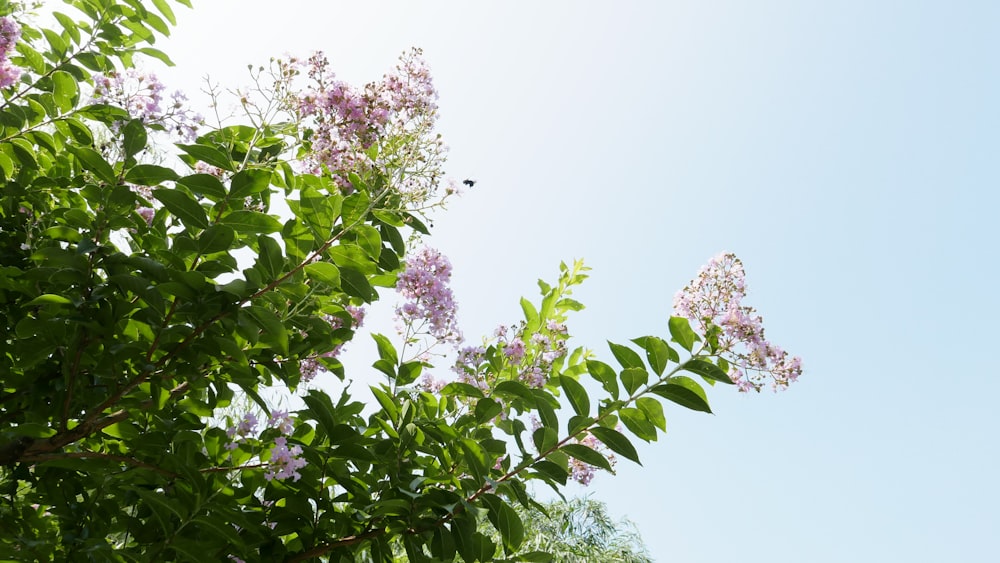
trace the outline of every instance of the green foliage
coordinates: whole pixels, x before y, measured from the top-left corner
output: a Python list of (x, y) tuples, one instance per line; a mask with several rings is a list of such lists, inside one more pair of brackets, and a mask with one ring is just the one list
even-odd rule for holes
[[(6, 321), (0, 329), (0, 558), (45, 560), (212, 561), (397, 560), (426, 561), (557, 560), (645, 561), (634, 535), (619, 537), (596, 503), (547, 505), (553, 520), (539, 520), (527, 485), (534, 480), (558, 490), (596, 468), (613, 472), (615, 454), (639, 462), (632, 437), (651, 442), (667, 429), (663, 399), (692, 410), (711, 412), (702, 386), (682, 371), (711, 383), (729, 378), (684, 319), (669, 320), (669, 339), (690, 354), (683, 359), (663, 337), (647, 336), (609, 347), (620, 371), (582, 349), (565, 351), (567, 314), (584, 307), (570, 296), (588, 271), (580, 262), (562, 266), (555, 285), (539, 282), (541, 301), (520, 300), (525, 320), (514, 337), (525, 345), (524, 358), (513, 361), (513, 341), (490, 343), (462, 379), (435, 390), (417, 382), (428, 364), (381, 334), (374, 336), (384, 383), (331, 395), (307, 386), (309, 361), (344, 379), (345, 369), (333, 353), (354, 337), (353, 308), (379, 299), (379, 287), (393, 287), (406, 266), (408, 238), (427, 234), (420, 205), (399, 186), (407, 147), (420, 141), (412, 130), (365, 148), (372, 154), (387, 155), (384, 167), (302, 171), (296, 161), (309, 153), (316, 126), (294, 115), (208, 131), (178, 148), (177, 162), (149, 162), (148, 153), (166, 129), (112, 104), (87, 102), (97, 73), (125, 72), (141, 56), (170, 60), (151, 45), (175, 23), (174, 3), (163, 0), (66, 0), (74, 15), (55, 13), (56, 29), (36, 28), (16, 13), (24, 31), (10, 60), (24, 72), (0, 103), (0, 308)], [(218, 418), (237, 396), (249, 397), (267, 415), (276, 415), (261, 393), (272, 385), (301, 392), (302, 405), (283, 430), (235, 431), (238, 421)], [(296, 478), (278, 475), (281, 442), (302, 457)], [(272, 193), (285, 197), (292, 214), (282, 217), (269, 210)], [(540, 379), (525, 375), (529, 365), (539, 368)]]
[(647, 563), (652, 561), (633, 523), (627, 520), (616, 521), (611, 517), (605, 504), (588, 497), (543, 503), (532, 509), (517, 506), (515, 510), (523, 523), (526, 534), (519, 554), (510, 560), (563, 563)]

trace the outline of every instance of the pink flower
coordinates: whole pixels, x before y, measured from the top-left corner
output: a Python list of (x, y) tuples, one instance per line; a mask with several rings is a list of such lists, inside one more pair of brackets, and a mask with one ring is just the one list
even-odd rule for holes
[(279, 429), (280, 432), (285, 435), (290, 435), (293, 430), (293, 421), (288, 412), (283, 410), (276, 410), (271, 413), (268, 421), (270, 426)]
[(424, 248), (411, 256), (403, 273), (399, 276), (396, 289), (407, 302), (396, 309), (397, 317), (404, 323), (411, 326), (426, 324), (428, 333), (439, 341), (457, 345), (464, 339), (457, 325), (457, 305), (454, 300), (449, 284), (452, 267), (447, 258), (439, 252), (430, 248)]
[(504, 347), (503, 352), (510, 362), (512, 364), (516, 365), (520, 363), (525, 354), (525, 343), (517, 337)]
[(204, 122), (202, 117), (185, 106), (186, 96), (182, 93), (176, 91), (171, 94), (172, 102), (163, 108), (163, 93), (165, 86), (151, 73), (145, 74), (133, 68), (122, 72), (113, 71), (106, 74), (93, 74), (92, 79), (94, 86), (92, 97), (93, 102), (118, 106), (126, 110), (134, 118), (141, 119), (145, 124), (157, 125), (175, 133), (182, 140), (191, 141), (195, 139), (198, 126)]
[(154, 209), (147, 207), (138, 207), (136, 210), (139, 215), (146, 221), (147, 225), (152, 225), (155, 213)]
[(0, 88), (6, 88), (15, 84), (21, 76), (21, 70), (19, 67), (15, 66), (8, 60), (2, 60), (0, 63)]
[(729, 375), (740, 391), (759, 390), (770, 376), (774, 390), (784, 389), (801, 375), (801, 358), (791, 356), (765, 338), (762, 319), (753, 308), (742, 304), (746, 291), (744, 265), (733, 253), (720, 253), (701, 268), (697, 277), (675, 295), (674, 314), (687, 319), (703, 334), (707, 334), (713, 325), (722, 329), (718, 339), (718, 351), (731, 365)]
[(296, 445), (288, 449), (286, 437), (282, 436), (275, 439), (275, 445), (272, 449), (267, 471), (265, 475), (266, 480), (270, 481), (274, 479), (285, 479), (291, 477), (296, 481), (302, 477), (297, 470), (308, 464), (301, 456), (302, 452), (301, 446)]

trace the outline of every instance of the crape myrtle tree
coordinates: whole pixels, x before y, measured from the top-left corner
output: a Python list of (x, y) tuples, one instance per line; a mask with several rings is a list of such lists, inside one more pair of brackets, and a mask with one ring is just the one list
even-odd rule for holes
[[(175, 21), (173, 10), (189, 0), (65, 0), (64, 10), (30, 17), (24, 4), (0, 2), (0, 288), (0, 557), (17, 560), (175, 561), (442, 561), (549, 561), (543, 543), (528, 541), (521, 513), (542, 508), (530, 495), (532, 480), (561, 492), (571, 479), (587, 483), (596, 470), (612, 471), (615, 455), (639, 462), (633, 440), (654, 441), (665, 429), (665, 406), (710, 412), (703, 385), (732, 384), (742, 391), (785, 387), (800, 374), (800, 363), (764, 338), (760, 317), (744, 303), (743, 264), (732, 254), (717, 255), (677, 297), (663, 334), (611, 344), (607, 359), (568, 345), (567, 314), (582, 307), (570, 293), (587, 276), (583, 264), (562, 265), (554, 283), (540, 282), (541, 299), (520, 301), (523, 317), (473, 346), (464, 345), (448, 283), (452, 264), (427, 244), (426, 219), (458, 186), (443, 179), (444, 147), (434, 131), (436, 93), (419, 51), (407, 52), (383, 79), (359, 88), (337, 80), (323, 55), (277, 60), (253, 72), (255, 86), (236, 97), (244, 118), (210, 125), (142, 66), (170, 58), (153, 46)], [(338, 355), (363, 321), (367, 304), (395, 289), (400, 336), (374, 335), (380, 381), (351, 388)], [(301, 407), (291, 412), (271, 407), (264, 391), (276, 386), (298, 395)], [(456, 355), (451, 376), (430, 375), (431, 364)], [(230, 404), (247, 396), (255, 408), (232, 416)]]

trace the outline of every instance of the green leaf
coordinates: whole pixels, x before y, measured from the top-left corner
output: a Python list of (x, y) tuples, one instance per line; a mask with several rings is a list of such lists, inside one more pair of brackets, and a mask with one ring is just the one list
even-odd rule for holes
[[(484, 451), (478, 442), (468, 439), (461, 439), (459, 444), (464, 453), (464, 458), (472, 475), (478, 480), (482, 482), (488, 474), (487, 467), (487, 459)], [(491, 459), (488, 464), (492, 465), (493, 461)]]
[(559, 377), (561, 385), (572, 407), (577, 414), (583, 416), (589, 416), (590, 402), (586, 389), (575, 379), (565, 375)]
[(58, 12), (53, 12), (52, 14), (61, 25), (74, 42), (78, 44), (80, 41), (80, 35), (78, 27), (74, 21), (68, 15)]
[(117, 184), (117, 178), (113, 168), (99, 153), (90, 148), (71, 145), (67, 145), (67, 149), (76, 157), (87, 170), (93, 173), (101, 180), (109, 184)]
[(683, 347), (687, 351), (692, 351), (694, 343), (700, 339), (696, 333), (691, 329), (688, 319), (682, 317), (672, 316), (669, 321), (669, 329), (673, 340)]
[(217, 177), (209, 174), (194, 174), (183, 177), (177, 180), (178, 183), (186, 187), (194, 193), (205, 196), (214, 201), (219, 201), (225, 198), (227, 194), (225, 187)]
[(137, 53), (138, 52), (148, 55), (159, 60), (168, 66), (175, 66), (174, 62), (170, 59), (168, 55), (162, 51), (158, 49), (151, 47), (142, 47), (137, 49)]
[(647, 420), (662, 431), (666, 432), (666, 422), (662, 405), (659, 401), (650, 397), (640, 397), (636, 402), (637, 407), (645, 414)]
[(333, 264), (326, 262), (314, 262), (305, 266), (304, 270), (307, 277), (312, 280), (328, 285), (331, 289), (339, 289), (341, 285), (340, 270)]
[(513, 398), (523, 399), (531, 404), (535, 403), (535, 397), (531, 392), (528, 387), (518, 381), (507, 380), (497, 383), (494, 388), (494, 392), (498, 395)]
[(288, 354), (288, 340), (287, 331), (284, 325), (278, 317), (271, 311), (259, 305), (254, 305), (241, 309), (247, 313), (261, 330), (261, 341), (267, 343), (272, 344), (281, 354)]
[(602, 362), (595, 360), (586, 360), (587, 369), (593, 378), (600, 382), (605, 390), (611, 395), (613, 399), (617, 400), (619, 396), (619, 389), (617, 379), (617, 375), (611, 366)]
[(176, 146), (189, 155), (210, 165), (231, 171), (233, 170), (233, 163), (231, 159), (228, 155), (216, 148), (203, 145), (189, 145), (177, 144)]
[(64, 113), (70, 112), (75, 105), (78, 92), (76, 79), (66, 71), (58, 70), (52, 73), (53, 89), (53, 97), (59, 109)]
[(156, 7), (166, 20), (170, 22), (171, 25), (176, 25), (176, 19), (174, 13), (170, 7), (169, 3), (165, 0), (152, 0), (153, 5)]
[(131, 118), (128, 112), (119, 107), (106, 104), (93, 104), (77, 110), (78, 116), (96, 120), (110, 126), (117, 122), (126, 121)]
[(238, 232), (260, 234), (279, 232), (282, 226), (278, 220), (266, 214), (254, 211), (238, 210), (225, 215), (220, 222), (231, 227)]
[(230, 249), (235, 239), (235, 233), (232, 228), (225, 225), (217, 224), (211, 226), (202, 233), (196, 240), (198, 247), (198, 252), (202, 254), (209, 254), (224, 251)]
[(621, 365), (625, 368), (643, 368), (644, 366), (640, 356), (633, 350), (625, 346), (613, 343), (609, 341), (608, 344), (613, 354)]
[(145, 164), (140, 164), (131, 168), (124, 177), (124, 181), (141, 186), (156, 186), (166, 181), (174, 181), (179, 178), (178, 174), (169, 168), (155, 165)]
[(525, 333), (534, 333), (540, 328), (540, 321), (538, 312), (533, 303), (529, 300), (523, 297), (520, 300), (520, 304), (525, 317), (526, 322)]
[(669, 361), (678, 361), (679, 358), (676, 352), (672, 350), (666, 342), (660, 338), (653, 336), (640, 337), (632, 341), (645, 349), (648, 362), (650, 366), (657, 375), (662, 375)]
[(584, 309), (585, 307), (583, 304), (573, 299), (568, 298), (564, 298), (559, 300), (556, 304), (556, 308), (561, 311), (579, 311)]
[(558, 442), (558, 433), (555, 429), (546, 427), (540, 427), (532, 433), (532, 439), (538, 453), (544, 453), (554, 447)]
[(389, 339), (385, 335), (374, 333), (370, 335), (376, 342), (380, 358), (385, 360), (394, 365), (399, 363), (397, 352)]
[(305, 185), (300, 192), (299, 204), (303, 218), (318, 237), (325, 240), (330, 234), (335, 218), (339, 213), (344, 196), (328, 196), (321, 193), (314, 186)]
[(140, 434), (140, 430), (133, 424), (127, 421), (120, 421), (102, 429), (102, 432), (113, 437), (128, 440), (136, 439)]
[(270, 186), (271, 173), (266, 170), (252, 169), (250, 170), (243, 170), (235, 174), (232, 178), (230, 192), (230, 196), (241, 198), (264, 191)]
[(40, 53), (34, 49), (24, 41), (19, 41), (15, 43), (15, 48), (18, 53), (25, 58), (27, 63), (34, 72), (38, 74), (44, 74), (48, 71), (48, 66)]
[(47, 28), (41, 30), (43, 34), (46, 38), (53, 52), (61, 58), (65, 55), (68, 47), (59, 34), (52, 30)]
[(565, 468), (553, 462), (545, 460), (541, 460), (532, 465), (532, 468), (536, 470), (542, 476), (550, 481), (559, 483), (565, 485), (569, 475)]
[(169, 521), (169, 515), (166, 513), (171, 513), (183, 521), (186, 515), (177, 505), (177, 500), (166, 498), (165, 494), (158, 492), (133, 486), (128, 488), (142, 498), (157, 514), (166, 529)]
[(514, 509), (495, 494), (485, 494), (481, 497), (488, 510), (488, 517), (491, 523), (501, 535), (505, 549), (509, 552), (516, 552), (524, 540), (524, 528), (521, 520)]
[(574, 435), (590, 426), (594, 423), (594, 418), (587, 416), (575, 415), (570, 417), (567, 423), (567, 431), (569, 435)]
[(378, 359), (371, 365), (376, 369), (390, 378), (397, 378), (396, 368), (396, 364), (395, 364), (384, 359)]
[(478, 400), (476, 403), (475, 412), (476, 419), (479, 424), (484, 424), (496, 418), (502, 412), (502, 407), (500, 403), (490, 398), (486, 397)]
[[(456, 552), (456, 545), (451, 533), (445, 526), (438, 526), (434, 528), (433, 536), (430, 543), (431, 554), (441, 561), (451, 561), (455, 558)], [(391, 554), (387, 553), (384, 561), (393, 561)]]
[(70, 135), (79, 145), (88, 146), (93, 145), (93, 137), (92, 133), (88, 127), (78, 120), (69, 117), (65, 117), (56, 122), (57, 127), (59, 123), (64, 123), (68, 130)]
[(396, 377), (396, 381), (398, 385), (408, 385), (417, 379), (422, 372), (423, 366), (421, 362), (417, 361), (412, 361), (408, 362), (405, 362), (400, 365)]
[(621, 380), (627, 392), (631, 395), (647, 383), (648, 379), (648, 374), (644, 368), (634, 368), (630, 367), (625, 369), (621, 373)]
[(589, 430), (593, 435), (610, 449), (615, 452), (641, 465), (637, 451), (628, 439), (618, 431), (600, 426), (595, 426)]
[(56, 430), (51, 428), (44, 424), (32, 422), (28, 422), (19, 424), (6, 430), (6, 431), (18, 436), (40, 439), (50, 437), (56, 434)]
[(44, 305), (71, 305), (73, 304), (71, 300), (62, 296), (53, 294), (42, 294), (26, 303), (25, 306)]
[(217, 538), (225, 542), (231, 546), (241, 545), (243, 542), (233, 525), (224, 518), (204, 516), (198, 516), (193, 519), (192, 523), (208, 531)]
[(359, 246), (352, 244), (342, 244), (330, 248), (328, 252), (332, 260), (339, 266), (343, 268), (350, 268), (366, 275), (372, 275), (376, 273), (377, 269), (376, 265), (372, 260)]
[(648, 420), (644, 412), (638, 409), (632, 408), (624, 408), (619, 411), (619, 417), (622, 423), (637, 437), (647, 442), (655, 441), (657, 437), (656, 429), (652, 423)]
[(29, 127), (34, 127), (42, 123), (48, 114), (45, 107), (40, 103), (32, 99), (27, 99), (28, 105), (19, 108), (23, 113)]
[(660, 396), (673, 402), (692, 410), (709, 413), (712, 412), (706, 400), (694, 391), (673, 381), (675, 378), (671, 378), (671, 382), (653, 387), (651, 391)]
[(203, 229), (208, 228), (208, 218), (204, 210), (192, 196), (178, 189), (171, 189), (161, 188), (153, 191), (153, 196), (163, 204), (173, 215), (177, 217), (187, 226)]
[(345, 198), (342, 203), (341, 215), (343, 224), (349, 228), (355, 224), (361, 222), (364, 218), (371, 204), (370, 199), (366, 193), (359, 191)]
[(342, 268), (340, 271), (342, 289), (349, 295), (360, 298), (369, 303), (374, 299), (375, 295), (374, 291), (367, 279), (365, 275), (351, 268)]
[(601, 454), (587, 446), (580, 444), (566, 444), (559, 449), (574, 458), (587, 464), (604, 469), (613, 473), (613, 469), (607, 459)]
[(123, 127), (123, 147), (127, 157), (131, 157), (139, 153), (145, 148), (147, 141), (147, 134), (141, 120), (137, 119), (132, 119)]
[(728, 374), (716, 365), (706, 361), (697, 359), (690, 359), (681, 366), (685, 370), (699, 375), (707, 379), (729, 384), (735, 384)]
[(440, 394), (446, 396), (461, 396), (477, 398), (481, 398), (484, 396), (481, 389), (469, 384), (460, 382), (453, 382), (447, 384), (441, 389)]
[(10, 179), (13, 177), (14, 169), (14, 165), (13, 160), (4, 153), (0, 153), (0, 169), (3, 173), (3, 179)]
[(284, 258), (281, 247), (275, 240), (268, 236), (264, 235), (260, 235), (257, 240), (258, 249), (258, 256), (256, 264), (262, 273), (267, 277), (268, 281), (277, 279), (284, 270)]
[(333, 435), (334, 428), (336, 424), (334, 416), (335, 409), (328, 394), (322, 391), (313, 389), (302, 398), (313, 417), (319, 424), (328, 437)]
[(352, 231), (356, 238), (356, 242), (359, 248), (372, 260), (377, 260), (382, 250), (382, 240), (377, 230), (369, 225), (362, 224), (355, 227)]

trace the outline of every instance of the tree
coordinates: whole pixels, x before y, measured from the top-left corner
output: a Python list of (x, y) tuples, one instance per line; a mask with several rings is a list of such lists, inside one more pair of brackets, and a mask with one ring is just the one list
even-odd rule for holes
[[(23, 5), (0, 2), (0, 269), (0, 375), (0, 557), (45, 560), (392, 560), (398, 548), (412, 561), (550, 560), (522, 523), (527, 511), (540, 508), (525, 485), (534, 480), (561, 490), (570, 478), (587, 483), (596, 469), (611, 471), (615, 455), (639, 461), (630, 436), (649, 442), (665, 429), (664, 402), (710, 413), (702, 382), (758, 390), (769, 379), (780, 389), (799, 376), (801, 363), (764, 339), (760, 317), (744, 304), (743, 266), (733, 255), (719, 255), (677, 296), (668, 334), (609, 344), (616, 368), (582, 348), (568, 349), (567, 314), (583, 307), (570, 296), (587, 272), (582, 263), (562, 264), (556, 283), (539, 282), (541, 301), (521, 300), (524, 320), (458, 352), (452, 381), (438, 381), (426, 371), (439, 353), (460, 346), (447, 258), (426, 245), (426, 218), (459, 188), (444, 181), (433, 84), (418, 50), (407, 53), (383, 80), (358, 88), (335, 80), (324, 56), (275, 60), (254, 72), (258, 90), (244, 95), (245, 123), (208, 125), (136, 62), (145, 57), (171, 64), (168, 56), (151, 45), (174, 24), (173, 7), (188, 0), (65, 0), (73, 15), (53, 12), (56, 30), (33, 25)], [(393, 287), (404, 300), (396, 312), (405, 329), (400, 342), (374, 334), (384, 381), (361, 390), (345, 385), (331, 395), (311, 383), (319, 373), (345, 380), (339, 353), (364, 320), (365, 306)], [(273, 385), (298, 393), (303, 406), (294, 412), (276, 409), (261, 394)], [(236, 397), (248, 397), (257, 409), (220, 419)], [(276, 194), (291, 210), (280, 216), (270, 208)], [(498, 532), (494, 538), (477, 529), (482, 517)]]
[[(615, 521), (608, 512), (606, 504), (588, 497), (583, 497), (544, 503), (544, 512), (527, 509), (519, 505), (514, 506), (525, 525), (526, 534), (523, 545), (527, 549), (551, 554), (554, 562), (567, 563), (648, 563), (652, 561), (634, 524), (628, 520)], [(503, 541), (498, 537), (493, 537), (493, 541)]]

